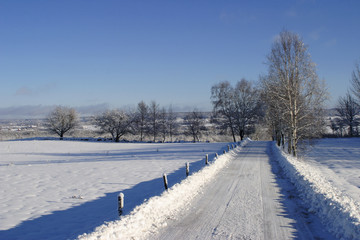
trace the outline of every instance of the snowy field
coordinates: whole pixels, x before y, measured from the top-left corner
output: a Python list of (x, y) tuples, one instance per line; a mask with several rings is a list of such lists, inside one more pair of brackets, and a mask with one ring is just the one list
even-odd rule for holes
[(304, 157), (309, 162), (321, 170), (322, 172), (334, 186), (344, 193), (348, 194), (353, 198), (360, 202), (360, 138), (344, 138), (342, 139), (323, 139), (318, 141)]
[[(294, 223), (280, 223), (272, 234), (278, 233), (280, 238), (269, 238), (271, 234), (262, 236), (263, 226), (259, 218), (250, 216), (241, 226), (237, 226), (238, 222), (233, 222), (237, 212), (246, 212), (244, 208), (240, 208), (234, 212), (222, 213), (218, 216), (206, 217), (215, 221), (215, 226), (213, 230), (210, 223), (193, 216), (198, 214), (202, 205), (191, 206), (194, 198), (199, 193), (203, 196), (202, 187), (210, 181), (217, 181), (216, 173), (229, 163), (234, 161), (239, 162), (240, 150), (221, 156), (217, 161), (163, 194), (159, 197), (152, 198), (147, 202), (139, 206), (132, 212), (120, 220), (107, 223), (97, 228), (93, 233), (81, 235), (80, 239), (89, 240), (102, 239), (147, 239), (148, 234), (152, 234), (158, 231), (173, 236), (173, 231), (190, 239), (197, 239), (197, 236), (206, 236), (213, 239), (223, 239), (217, 235), (218, 227), (224, 225), (227, 230), (221, 233), (225, 240), (243, 236), (246, 231), (236, 232), (235, 228), (258, 229), (258, 232), (252, 232), (253, 238), (246, 235), (245, 239), (289, 239), (279, 234), (286, 229), (295, 232), (296, 239), (337, 239), (360, 239), (360, 203), (346, 194), (346, 190), (339, 190), (334, 183), (333, 175), (329, 174), (327, 165), (319, 165), (309, 158), (312, 153), (325, 163), (328, 155), (319, 156), (321, 151), (315, 154), (316, 149), (322, 147), (321, 140), (318, 145), (313, 148), (306, 159), (295, 159), (285, 154), (281, 153), (274, 143), (270, 143), (271, 148), (262, 147), (258, 144), (252, 144), (255, 148), (251, 151), (248, 159), (244, 159), (240, 162), (253, 162), (248, 168), (260, 170), (265, 168), (253, 168), (257, 165), (253, 154), (260, 148), (279, 164), (271, 163), (273, 171), (277, 175), (274, 180), (265, 180), (262, 184), (266, 190), (271, 187), (265, 184), (272, 184), (275, 180), (282, 192), (281, 196), (263, 197), (254, 198), (247, 206), (246, 210), (251, 213), (257, 212), (269, 205), (272, 211), (279, 204), (288, 207), (281, 210), (280, 216), (284, 216)], [(230, 201), (212, 202), (209, 206), (216, 206), (222, 208), (224, 202), (227, 210), (229, 206), (242, 206), (253, 189), (259, 191), (259, 187), (253, 187), (254, 179), (259, 179), (271, 173), (262, 172), (262, 173), (247, 169), (246, 174), (240, 172), (240, 179), (232, 180), (236, 182), (245, 176), (256, 176), (253, 180), (242, 182), (240, 192), (245, 191), (247, 195), (241, 195), (237, 198), (233, 197), (238, 193), (229, 192), (231, 196)], [(208, 230), (201, 235), (196, 235), (190, 237), (184, 226), (189, 225)], [(175, 223), (181, 214), (190, 211), (186, 216), (190, 216), (188, 222), (180, 223), (180, 228)], [(173, 223), (170, 232), (164, 231), (170, 219)], [(341, 148), (357, 153), (350, 147), (345, 145)], [(346, 141), (342, 139), (333, 144), (340, 146), (341, 142)], [(283, 170), (276, 170), (278, 165)], [(225, 186), (225, 182), (220, 182), (220, 185)], [(176, 232), (179, 228), (185, 231)], [(216, 208), (210, 213), (217, 212)], [(222, 219), (218, 224), (217, 218)], [(264, 198), (268, 200), (261, 203)], [(274, 218), (271, 222), (277, 222)], [(212, 194), (209, 199), (213, 199)], [(259, 202), (259, 207), (255, 202)], [(211, 185), (210, 189), (215, 186)]]
[(228, 145), (224, 143), (198, 143), (146, 144), (61, 141), (2, 141), (0, 145), (0, 239), (72, 239), (83, 233), (89, 232), (106, 221), (112, 221), (118, 219), (117, 206), (117, 195), (121, 190), (125, 195), (125, 204), (124, 214), (128, 213), (136, 206), (140, 204), (146, 199), (161, 194), (164, 190), (162, 179), (163, 173), (167, 173), (170, 187), (185, 178), (185, 163), (190, 161), (190, 172), (197, 171), (204, 166), (205, 155), (209, 153), (209, 159), (213, 160), (215, 152), (221, 153)]

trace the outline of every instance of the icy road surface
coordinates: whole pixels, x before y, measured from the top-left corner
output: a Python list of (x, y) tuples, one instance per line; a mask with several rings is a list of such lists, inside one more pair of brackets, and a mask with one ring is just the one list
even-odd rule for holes
[(223, 169), (211, 184), (204, 188), (203, 194), (196, 198), (191, 207), (175, 219), (169, 219), (167, 226), (150, 239), (278, 239), (335, 239), (324, 230), (317, 218), (309, 216), (297, 203), (297, 197), (293, 196), (291, 184), (281, 177), (281, 171), (272, 157), (271, 150), (269, 142), (250, 142), (238, 155), (227, 167)]

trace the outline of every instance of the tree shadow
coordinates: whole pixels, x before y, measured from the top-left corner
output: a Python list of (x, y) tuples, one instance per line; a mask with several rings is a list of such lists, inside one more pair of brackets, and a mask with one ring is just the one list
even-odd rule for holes
[[(315, 239), (322, 239), (335, 240), (336, 238), (329, 233), (322, 224), (320, 219), (312, 213), (311, 214), (303, 204), (298, 192), (296, 188), (285, 175), (284, 171), (275, 158), (279, 157), (276, 152), (275, 154), (272, 146), (273, 142), (269, 142), (266, 151), (269, 156), (269, 162), (271, 166), (271, 171), (273, 175), (273, 184), (277, 186), (280, 189), (279, 194), (279, 198), (274, 200), (279, 202), (283, 210), (280, 215), (293, 220), (291, 224), (287, 226), (282, 226), (289, 228), (294, 229), (292, 239), (307, 239), (315, 237)], [(296, 171), (296, 169), (294, 168), (289, 171)]]
[[(160, 144), (155, 143), (150, 145), (145, 149), (141, 146), (129, 149), (107, 150), (103, 150), (89, 151), (77, 153), (70, 153), (62, 152), (58, 153), (28, 152), (12, 153), (13, 155), (26, 156), (40, 156), (40, 159), (51, 157), (51, 160), (43, 161), (45, 160), (28, 160), (11, 162), (12, 165), (38, 165), (63, 164), (97, 162), (129, 161), (129, 157), (147, 161), (150, 159), (155, 159), (160, 156), (169, 160), (178, 160), (179, 156), (177, 153), (181, 152), (181, 158), (185, 159), (188, 157), (190, 159), (199, 154), (214, 153), (213, 149), (209, 143), (199, 143), (203, 146), (199, 148), (199, 145), (195, 144), (179, 143), (181, 144)], [(5, 166), (9, 165), (9, 162), (2, 162), (0, 166)], [(228, 148), (224, 145), (219, 153)], [(174, 145), (177, 147), (174, 150)], [(118, 142), (113, 144), (119, 144)]]

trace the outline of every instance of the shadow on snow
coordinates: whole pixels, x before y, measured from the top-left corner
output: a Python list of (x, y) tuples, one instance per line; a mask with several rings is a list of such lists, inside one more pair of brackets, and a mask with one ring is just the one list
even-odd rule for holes
[(318, 218), (311, 213), (308, 212), (302, 204), (302, 201), (300, 197), (298, 192), (295, 187), (285, 175), (282, 168), (276, 160), (277, 154), (273, 152), (272, 144), (276, 144), (272, 142), (268, 142), (267, 149), (266, 151), (269, 156), (269, 160), (271, 167), (271, 171), (273, 175), (273, 184), (279, 187), (280, 191), (280, 198), (274, 200), (278, 201), (284, 210), (281, 214), (283, 216), (293, 220), (293, 222), (288, 226), (281, 226), (284, 227), (293, 229), (292, 235), (293, 233), (292, 239), (304, 239), (304, 240), (315, 237), (315, 239), (322, 239), (335, 240), (336, 238), (326, 231)]
[[(38, 218), (24, 221), (15, 227), (7, 230), (0, 230), (0, 239), (15, 240), (33, 240), (44, 239), (53, 240), (74, 239), (80, 234), (92, 232), (94, 228), (106, 222), (117, 220), (119, 219), (117, 197), (119, 192), (108, 193), (103, 197), (82, 204), (65, 210), (55, 211), (48, 215), (44, 215)], [(139, 183), (130, 189), (126, 189), (121, 191), (125, 196), (125, 206), (123, 210), (123, 215), (127, 215), (138, 205), (142, 204), (145, 200), (155, 196), (159, 196), (164, 190), (164, 184), (161, 175), (159, 178)], [(185, 166), (168, 175), (169, 188), (186, 178)], [(190, 163), (190, 174), (199, 171), (205, 164), (205, 158), (196, 162)], [(214, 161), (214, 155), (209, 156), (209, 162)], [(217, 152), (221, 154), (226, 147)]]

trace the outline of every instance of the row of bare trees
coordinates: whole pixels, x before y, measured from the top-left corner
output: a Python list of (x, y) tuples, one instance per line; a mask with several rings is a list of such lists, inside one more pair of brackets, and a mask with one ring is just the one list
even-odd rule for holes
[[(315, 65), (312, 61), (307, 47), (299, 35), (286, 31), (282, 31), (274, 42), (271, 49), (270, 53), (267, 57), (268, 73), (260, 78), (260, 89), (254, 88), (251, 83), (243, 79), (237, 83), (234, 88), (228, 81), (221, 82), (213, 86), (211, 90), (211, 97), (217, 122), (223, 130), (228, 130), (235, 141), (237, 134), (242, 140), (244, 136), (253, 132), (255, 124), (264, 116), (271, 134), (278, 145), (288, 146), (288, 152), (296, 156), (299, 142), (302, 140), (321, 136), (323, 131), (324, 121), (324, 109), (323, 105), (327, 97), (327, 93), (324, 82), (319, 80), (316, 71)], [(360, 90), (360, 83), (357, 85)]]
[(173, 136), (178, 133), (179, 126), (176, 120), (176, 116), (171, 105), (167, 111), (164, 107), (160, 108), (160, 105), (153, 101), (148, 105), (143, 101), (138, 103), (137, 110), (133, 117), (133, 133), (134, 133), (140, 136), (140, 141), (143, 141), (146, 136), (150, 137), (155, 142), (157, 138), (160, 138), (162, 142), (165, 142), (168, 135), (170, 137), (170, 141), (173, 141)]
[(351, 83), (351, 88), (344, 97), (340, 97), (336, 109), (337, 117), (332, 119), (330, 125), (334, 133), (336, 133), (341, 136), (347, 135), (351, 137), (359, 135), (360, 117), (359, 112), (360, 114), (360, 68), (359, 63), (357, 63), (354, 70), (352, 74)]
[(323, 81), (320, 81), (317, 75), (315, 65), (312, 61), (307, 47), (299, 35), (283, 30), (273, 44), (270, 53), (267, 57), (268, 75), (261, 77), (262, 92), (267, 109), (266, 114), (267, 123), (272, 132), (273, 138), (277, 140), (278, 145), (285, 145), (287, 142), (288, 152), (296, 156), (299, 141), (320, 136), (324, 125), (323, 105), (327, 97), (327, 92)]
[(179, 125), (175, 114), (173, 110), (171, 104), (167, 111), (163, 106), (162, 108), (153, 100), (148, 107), (142, 100), (138, 105), (137, 114), (135, 118), (135, 129), (140, 136), (140, 141), (143, 141), (143, 137), (147, 135), (152, 137), (155, 143), (158, 134), (164, 143), (166, 141), (166, 137), (169, 136), (171, 142), (173, 141), (173, 137), (178, 134), (179, 129)]
[[(99, 133), (103, 133), (110, 134), (112, 138), (115, 142), (119, 142), (124, 135), (131, 134), (139, 136), (139, 141), (143, 141), (147, 138), (154, 142), (157, 141), (165, 142), (167, 138), (172, 142), (174, 137), (181, 133), (192, 137), (194, 142), (200, 140), (202, 131), (206, 130), (204, 118), (202, 114), (196, 110), (189, 113), (184, 117), (183, 122), (179, 122), (171, 106), (168, 109), (162, 108), (153, 100), (149, 105), (142, 101), (137, 106), (136, 111), (126, 111), (118, 109), (107, 110), (100, 114), (93, 117), (93, 123), (100, 129)], [(49, 115), (47, 119), (47, 126), (50, 131), (60, 136), (60, 139), (63, 139), (64, 134), (74, 129), (79, 124), (79, 117), (75, 110), (76, 109), (61, 106), (57, 106)]]

